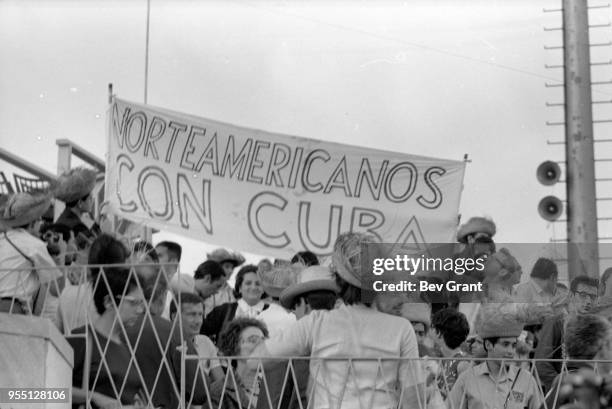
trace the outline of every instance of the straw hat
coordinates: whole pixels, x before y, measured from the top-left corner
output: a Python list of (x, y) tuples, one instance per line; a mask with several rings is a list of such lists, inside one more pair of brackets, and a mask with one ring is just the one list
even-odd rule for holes
[(362, 233), (351, 232), (339, 235), (335, 242), (332, 257), (332, 261), (333, 267), (339, 276), (351, 285), (362, 289), (369, 290), (366, 280), (362, 280), (363, 276), (366, 272), (362, 270), (362, 251), (364, 246), (369, 245), (368, 249), (370, 253), (371, 258), (385, 258), (382, 246), (374, 236)]
[(501, 248), (487, 259), (484, 266), (483, 275), (483, 281), (488, 284), (495, 283), (501, 283), (509, 285), (519, 284), (522, 273), (522, 270), (520, 265), (514, 256), (505, 248)]
[(40, 218), (47, 210), (51, 204), (51, 198), (49, 194), (42, 194), (17, 193), (10, 195), (0, 195), (0, 231), (5, 231), (16, 227), (25, 225)]
[(282, 292), (297, 281), (298, 274), (304, 269), (303, 265), (297, 264), (291, 264), (287, 265), (275, 266), (269, 270), (258, 270), (257, 273), (261, 281), (264, 290), (271, 298), (279, 298)]
[(467, 236), (477, 233), (483, 233), (491, 237), (495, 236), (496, 230), (495, 224), (492, 220), (482, 217), (473, 217), (464, 224), (460, 226), (457, 235), (457, 241), (463, 243), (467, 243)]
[(57, 185), (55, 189), (55, 197), (60, 200), (66, 203), (74, 202), (79, 200), (91, 193), (95, 186), (97, 172), (94, 170), (82, 167), (77, 167), (66, 172), (59, 177), (57, 181)]
[(478, 335), (483, 339), (498, 337), (504, 338), (509, 337), (518, 337), (523, 332), (523, 323), (516, 321), (501, 319), (491, 320), (484, 322), (478, 331)]
[(301, 271), (297, 279), (297, 282), (286, 288), (280, 295), (280, 302), (282, 306), (288, 309), (291, 307), (296, 297), (309, 292), (319, 290), (326, 290), (338, 293), (338, 289), (330, 269), (327, 267), (317, 265), (309, 267)]
[(234, 266), (234, 268), (241, 265), (245, 262), (245, 258), (239, 253), (235, 252), (231, 252), (223, 248), (219, 248), (208, 254), (207, 255), (207, 259), (215, 261), (221, 264), (225, 262), (231, 262)]
[(486, 304), (481, 307), (479, 312), (479, 316), (475, 325), (477, 334), (483, 339), (494, 337), (518, 337), (522, 332), (525, 322), (513, 309), (508, 310), (502, 307), (502, 305)]

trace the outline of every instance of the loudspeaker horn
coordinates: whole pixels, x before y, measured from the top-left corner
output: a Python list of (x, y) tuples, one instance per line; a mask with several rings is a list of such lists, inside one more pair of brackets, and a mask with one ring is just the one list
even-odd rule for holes
[(563, 204), (560, 199), (554, 196), (546, 196), (539, 202), (538, 207), (538, 211), (541, 217), (550, 222), (557, 220), (561, 215), (563, 211)]
[(558, 182), (561, 174), (561, 170), (559, 166), (556, 162), (549, 161), (545, 161), (538, 166), (536, 173), (538, 181), (542, 184), (548, 186), (552, 185)]

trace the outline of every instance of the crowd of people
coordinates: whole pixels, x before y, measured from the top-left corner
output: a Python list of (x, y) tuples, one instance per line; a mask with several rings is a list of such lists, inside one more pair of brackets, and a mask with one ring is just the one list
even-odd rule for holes
[[(114, 234), (92, 216), (92, 196), (96, 175), (92, 170), (77, 168), (61, 176), (50, 191), (0, 195), (0, 313), (31, 314), (50, 319), (66, 337), (74, 352), (72, 400), (75, 408), (88, 402), (95, 408), (327, 408), (556, 408), (568, 403), (593, 407), (608, 407), (603, 392), (595, 399), (584, 391), (606, 391), (606, 376), (612, 369), (612, 269), (606, 270), (600, 280), (580, 274), (567, 285), (560, 283), (556, 261), (540, 257), (522, 283), (522, 265), (507, 248), (497, 248), (493, 221), (474, 217), (458, 229), (455, 257), (484, 259), (484, 270), (464, 275), (463, 281), (483, 283), (484, 291), (464, 300), (429, 292), (374, 292), (364, 281), (363, 245), (379, 243), (374, 236), (353, 231), (338, 235), (330, 258), (303, 251), (287, 259), (247, 264), (240, 254), (222, 247), (206, 255), (193, 273), (179, 271), (183, 248), (178, 242), (131, 242)], [(41, 220), (54, 198), (66, 204), (58, 220)]]

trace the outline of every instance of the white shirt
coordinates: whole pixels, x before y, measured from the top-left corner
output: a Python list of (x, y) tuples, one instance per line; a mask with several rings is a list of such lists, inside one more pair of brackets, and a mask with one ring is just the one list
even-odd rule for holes
[[(93, 291), (91, 283), (87, 282), (79, 285), (73, 285), (68, 282), (59, 297), (57, 313), (58, 319), (58, 325), (60, 329), (65, 335), (69, 335), (74, 329), (95, 321), (99, 317), (93, 299)], [(102, 279), (98, 285), (105, 285)], [(89, 319), (86, 318), (89, 313)]]
[[(417, 340), (413, 329), (408, 320), (379, 312), (362, 305), (341, 305), (332, 311), (316, 310), (301, 319), (277, 337), (266, 340), (265, 345), (270, 356), (284, 356), (307, 355), (324, 358), (341, 357), (364, 358), (418, 358)], [(310, 364), (311, 386), (314, 390), (312, 408), (322, 409), (331, 408), (396, 408), (399, 397), (398, 386), (407, 387), (423, 383), (422, 369), (417, 360), (352, 361), (352, 369), (346, 359), (320, 361), (311, 358)]]
[(4, 233), (0, 233), (0, 297), (14, 297), (24, 302), (30, 303), (33, 296), (42, 284), (47, 283), (59, 278), (62, 274), (47, 250), (46, 243), (32, 235), (23, 229), (13, 229), (5, 233), (11, 242), (33, 261), (36, 269), (33, 271), (31, 263), (12, 246), (6, 239)]
[(218, 357), (217, 349), (214, 344), (207, 336), (203, 335), (196, 335), (193, 340), (194, 346), (200, 359), (206, 359), (199, 365), (204, 371), (207, 375), (212, 368), (221, 367), (221, 362), (217, 359), (213, 359)]
[(543, 289), (532, 279), (527, 282), (516, 285), (514, 292), (515, 297), (516, 301), (520, 302), (529, 303), (549, 303), (553, 301), (554, 296), (548, 293)]
[(269, 337), (272, 338), (277, 336), (279, 332), (291, 327), (297, 320), (294, 314), (286, 310), (281, 306), (275, 303), (271, 303), (268, 308), (262, 311), (257, 318), (264, 322), (269, 332)]
[(192, 277), (177, 272), (172, 275), (170, 279), (169, 285), (170, 291), (167, 292), (166, 298), (162, 314), (162, 318), (170, 320), (170, 307), (173, 301), (178, 305), (178, 293), (181, 292), (195, 293), (194, 281)]
[(242, 298), (237, 301), (237, 305), (238, 304), (235, 315), (235, 318), (245, 317), (252, 318), (256, 318), (261, 319), (259, 316), (263, 310), (265, 306), (265, 304), (263, 300), (252, 306), (247, 303)]

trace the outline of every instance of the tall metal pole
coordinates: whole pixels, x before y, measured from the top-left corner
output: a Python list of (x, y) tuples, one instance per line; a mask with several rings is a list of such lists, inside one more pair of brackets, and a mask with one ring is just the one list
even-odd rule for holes
[(563, 11), (565, 118), (567, 213), (569, 276), (570, 280), (579, 275), (585, 274), (594, 277), (599, 278), (599, 265), (596, 197), (594, 155), (590, 63), (590, 51), (587, 0), (563, 0)]

